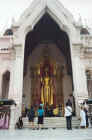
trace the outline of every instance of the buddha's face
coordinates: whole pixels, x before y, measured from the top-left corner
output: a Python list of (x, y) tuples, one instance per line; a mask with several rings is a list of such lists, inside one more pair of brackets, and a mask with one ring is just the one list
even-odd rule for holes
[(48, 72), (46, 70), (46, 76), (48, 76)]
[(45, 76), (48, 76), (49, 68), (47, 66), (45, 69)]

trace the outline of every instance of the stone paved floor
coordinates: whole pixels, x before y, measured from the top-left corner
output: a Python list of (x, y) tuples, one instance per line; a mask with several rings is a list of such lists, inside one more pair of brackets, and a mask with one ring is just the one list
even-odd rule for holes
[(77, 129), (69, 130), (68, 131), (65, 129), (58, 129), (52, 130), (54, 129), (40, 130), (31, 130), (27, 129), (23, 130), (25, 129), (21, 130), (0, 130), (0, 140), (92, 140), (92, 128), (88, 129), (84, 129), (86, 130)]

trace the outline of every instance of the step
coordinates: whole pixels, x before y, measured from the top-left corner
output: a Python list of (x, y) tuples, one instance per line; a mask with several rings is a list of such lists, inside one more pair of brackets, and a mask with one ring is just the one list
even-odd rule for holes
[[(46, 128), (65, 128), (66, 126), (66, 121), (65, 117), (45, 117), (44, 119), (44, 123), (43, 127)], [(72, 120), (72, 127), (75, 127), (73, 128), (78, 127), (79, 127), (80, 123), (80, 121), (76, 118), (78, 117), (73, 117)], [(24, 129), (25, 128), (31, 128), (32, 127), (29, 122), (27, 117), (25, 118), (23, 118)], [(35, 128), (36, 127), (38, 127), (37, 120), (38, 122), (38, 118), (36, 117), (34, 121)]]

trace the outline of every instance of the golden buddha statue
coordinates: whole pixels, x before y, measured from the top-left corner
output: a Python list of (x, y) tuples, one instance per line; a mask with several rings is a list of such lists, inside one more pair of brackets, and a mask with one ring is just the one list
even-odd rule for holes
[(46, 72), (46, 75), (42, 78), (41, 79), (42, 84), (41, 93), (41, 100), (43, 104), (48, 104), (49, 105), (53, 104), (53, 88), (52, 84), (51, 79), (48, 74), (48, 72)]

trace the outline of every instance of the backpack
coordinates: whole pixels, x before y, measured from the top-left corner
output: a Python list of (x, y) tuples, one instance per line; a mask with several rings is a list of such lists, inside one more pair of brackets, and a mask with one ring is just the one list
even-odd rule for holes
[(31, 117), (35, 117), (35, 113), (33, 109), (30, 109), (30, 111), (28, 115), (29, 119)]

